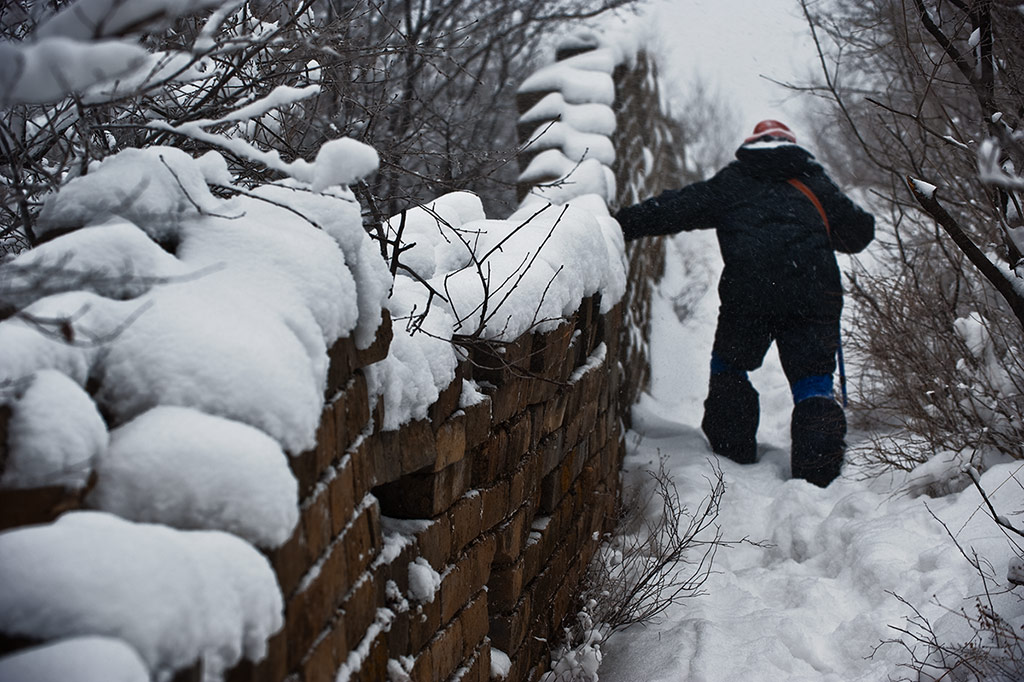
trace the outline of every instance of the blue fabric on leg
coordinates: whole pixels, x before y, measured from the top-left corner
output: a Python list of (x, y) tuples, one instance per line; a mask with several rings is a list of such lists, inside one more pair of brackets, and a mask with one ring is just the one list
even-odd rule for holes
[(747, 371), (736, 369), (730, 365), (717, 354), (713, 350), (711, 357), (711, 362), (710, 366), (712, 375), (723, 374), (734, 374), (746, 378), (747, 376)]
[(834, 399), (833, 377), (830, 373), (826, 375), (817, 375), (806, 377), (795, 382), (791, 386), (794, 404), (796, 404), (813, 397), (821, 397)]

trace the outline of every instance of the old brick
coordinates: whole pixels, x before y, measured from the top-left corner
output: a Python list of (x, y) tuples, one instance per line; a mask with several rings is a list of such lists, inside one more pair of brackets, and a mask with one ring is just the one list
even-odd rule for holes
[(460, 621), (456, 620), (449, 625), (431, 641), (430, 646), (434, 680), (446, 680), (462, 662), (462, 625)]
[(426, 648), (414, 660), (410, 674), (410, 678), (412, 682), (436, 682), (433, 677), (433, 663), (430, 649)]
[(440, 588), (441, 610), (440, 616), (442, 625), (451, 621), (457, 613), (466, 605), (470, 598), (483, 584), (472, 573), (472, 557), (464, 557), (446, 571)]
[[(532, 603), (538, 607), (536, 615), (547, 620), (548, 611), (555, 593), (563, 578), (563, 572), (566, 565), (564, 547), (566, 546), (564, 542), (552, 556), (550, 561), (529, 585)], [(539, 607), (542, 603), (546, 607), (542, 613)]]
[(532, 422), (531, 416), (529, 411), (524, 411), (511, 420), (508, 425), (508, 453), (507, 460), (511, 463), (518, 462), (520, 458), (528, 452), (531, 446)]
[(463, 609), (487, 584), (495, 551), (495, 544), (493, 536), (487, 535), (471, 544), (459, 557), (443, 570), (444, 576), (440, 587), (438, 603), (440, 607), (438, 615), (439, 624), (443, 625), (453, 619), (457, 613)]
[(525, 577), (528, 582), (534, 578), (542, 569), (557, 547), (573, 517), (574, 507), (570, 498), (565, 498), (561, 504), (549, 515), (536, 516), (532, 522), (530, 538), (523, 554), (526, 565)]
[(362, 371), (356, 370), (341, 394), (332, 405), (335, 423), (336, 439), (340, 447), (347, 449), (366, 428), (370, 418), (370, 412), (368, 388), (365, 376)]
[(312, 563), (308, 549), (302, 525), (298, 524), (290, 539), (281, 546), (267, 552), (268, 558), (277, 576), (282, 592), (286, 597), (291, 595)]
[(328, 680), (332, 679), (337, 668), (337, 662), (338, 658), (335, 649), (335, 640), (330, 636), (319, 639), (314, 648), (301, 663), (302, 678), (309, 681), (318, 680)]
[(504, 566), (493, 566), (488, 584), (488, 601), (493, 609), (500, 612), (506, 612), (512, 609), (521, 597), (524, 584), (525, 562), (521, 557), (514, 563)]
[(446, 513), (431, 521), (423, 528), (415, 532), (417, 554), (425, 559), (435, 570), (440, 571), (447, 564), (450, 553), (452, 535), (451, 524)]
[(542, 437), (552, 433), (557, 429), (562, 426), (565, 416), (569, 397), (569, 389), (561, 389), (558, 393), (545, 404), (543, 419), (543, 424), (541, 432)]
[(394, 481), (401, 477), (405, 472), (403, 462), (401, 442), (401, 429), (376, 432), (370, 440), (379, 442), (380, 447), (373, 450), (374, 458), (374, 486)]
[(435, 445), (436, 457), (430, 469), (435, 472), (465, 458), (466, 454), (466, 418), (464, 413), (457, 413), (438, 427), (435, 436)]
[(410, 649), (415, 652), (423, 649), (436, 634), (441, 627), (441, 601), (435, 596), (434, 601), (416, 604), (411, 610), (410, 627)]
[(526, 407), (529, 391), (528, 380), (519, 376), (513, 376), (490, 393), (492, 401), (491, 411), (493, 424), (503, 423), (519, 413)]
[(346, 651), (338, 651), (343, 661), (349, 652), (355, 649), (364, 637), (367, 629), (371, 624), (376, 616), (377, 600), (377, 589), (371, 573), (365, 573), (356, 583), (343, 602), (342, 607), (346, 628)]
[(460, 616), (463, 627), (463, 659), (470, 659), (487, 635), (489, 628), (487, 600), (487, 592), (482, 589), (464, 609)]
[[(361, 644), (366, 650), (366, 655), (361, 659), (361, 664), (357, 670), (353, 670), (349, 678), (349, 682), (377, 682), (388, 679), (388, 673), (387, 669), (389, 656), (386, 639), (387, 635), (383, 632), (379, 632), (372, 640)], [(335, 674), (325, 679), (330, 680), (334, 679), (339, 675)], [(306, 682), (312, 682), (308, 677)]]
[(535, 667), (537, 655), (534, 650), (540, 650), (540, 642), (530, 642), (530, 646), (523, 646), (515, 655), (510, 656), (511, 664), (509, 674), (507, 678), (508, 682), (530, 682), (533, 678), (533, 672), (532, 668)]
[(436, 516), (447, 509), (468, 489), (470, 480), (470, 468), (466, 459), (451, 465), (440, 472), (423, 474), (412, 474), (404, 476), (398, 480), (375, 488), (374, 493), (380, 501), (381, 507), (387, 515), (399, 518), (427, 518)]
[(319, 488), (319, 494), (302, 504), (300, 508), (300, 520), (310, 556), (319, 557), (334, 537), (330, 512), (330, 497), (328, 493), (328, 488)]
[(382, 317), (381, 322), (376, 331), (374, 340), (368, 348), (356, 351), (355, 363), (359, 367), (364, 367), (384, 359), (387, 355), (393, 336), (392, 323), (388, 309), (383, 309), (381, 312)]
[(454, 378), (446, 388), (441, 391), (437, 399), (428, 409), (428, 418), (435, 429), (439, 428), (458, 409), (463, 387), (464, 375), (464, 365), (459, 365)]
[(342, 538), (336, 547), (335, 552), (343, 555), (346, 560), (346, 571), (350, 579), (366, 570), (382, 545), (379, 526), (371, 518), (378, 513), (376, 505), (371, 505), (352, 521), (346, 529)]
[(575, 331), (576, 315), (574, 314), (569, 320), (563, 323), (556, 329), (543, 335), (540, 351), (533, 359), (534, 363), (531, 367), (539, 374), (550, 379), (559, 380), (563, 379), (563, 367), (565, 363), (567, 352)]
[(353, 469), (353, 479), (354, 497), (358, 500), (378, 484), (375, 469), (376, 449), (381, 447), (381, 441), (376, 438), (364, 438), (348, 450), (347, 454), (350, 456)]
[(554, 591), (550, 600), (547, 602), (549, 606), (548, 621), (548, 625), (552, 631), (558, 631), (561, 627), (563, 621), (568, 613), (574, 597), (576, 585), (575, 582), (565, 578), (561, 583)]
[(303, 589), (297, 592), (287, 601), (285, 611), (285, 629), (288, 634), (287, 665), (288, 669), (296, 669), (307, 656), (318, 635), (322, 632), (329, 621), (332, 614), (326, 595), (329, 576), (322, 581), (314, 581)]
[(489, 623), (489, 637), (495, 647), (510, 655), (514, 654), (518, 650), (527, 634), (532, 620), (532, 601), (530, 592), (526, 591), (515, 605), (506, 612), (500, 612), (491, 605)]
[(343, 448), (337, 443), (334, 414), (330, 406), (326, 406), (321, 414), (321, 418), (316, 437), (315, 455), (318, 478), (322, 478), (323, 476), (341, 456)]
[(350, 379), (355, 363), (356, 354), (354, 340), (350, 338), (341, 338), (336, 341), (328, 351), (329, 366), (325, 394), (325, 398), (330, 399), (343, 389)]
[(473, 490), (466, 494), (453, 505), (447, 516), (451, 524), (451, 554), (456, 557), (472, 541), (481, 533), (481, 506), (482, 498), (478, 491)]
[[(597, 420), (598, 410), (598, 403), (592, 399), (583, 406), (581, 420), (580, 418), (581, 432), (583, 435), (588, 434), (595, 426)], [(577, 443), (581, 438), (576, 438)]]
[(314, 489), (319, 479), (319, 473), (317, 457), (315, 450), (309, 450), (302, 453), (288, 457), (289, 466), (298, 483), (299, 500), (305, 499)]
[(491, 430), (491, 399), (485, 395), (479, 402), (462, 407), (465, 414), (466, 446), (468, 450), (474, 448), (482, 443), (489, 437)]
[(509, 506), (516, 506), (521, 504), (531, 497), (538, 483), (541, 455), (537, 452), (528, 452), (520, 461), (509, 480)]
[(526, 502), (516, 510), (509, 520), (498, 526), (496, 530), (496, 543), (495, 562), (502, 564), (510, 563), (518, 559), (522, 552), (530, 529), (528, 521), (532, 518), (533, 506), (530, 502)]
[(532, 406), (545, 403), (557, 394), (558, 390), (560, 389), (561, 383), (553, 379), (538, 376), (536, 377), (531, 377), (528, 383), (528, 393), (524, 403), (528, 406)]
[(559, 429), (542, 439), (538, 446), (538, 450), (540, 454), (540, 468), (539, 475), (544, 476), (556, 468), (562, 461), (566, 454), (565, 432), (563, 429)]
[(411, 615), (409, 610), (398, 612), (397, 611), (387, 633), (387, 639), (389, 656), (396, 659), (400, 656), (408, 656), (411, 651), (410, 637), (411, 619)]
[(546, 404), (541, 403), (528, 406), (526, 411), (530, 413), (531, 423), (530, 446), (530, 450), (536, 449), (542, 437), (543, 421), (543, 417)]
[(479, 489), (482, 500), (481, 507), (481, 527), (483, 531), (489, 530), (499, 523), (509, 515), (509, 508), (508, 491), (509, 487), (508, 480), (503, 479), (491, 486)]
[(351, 455), (346, 455), (336, 467), (334, 477), (328, 484), (327, 492), (329, 497), (332, 537), (340, 534), (352, 516), (355, 506), (355, 497), (353, 464)]
[(399, 431), (399, 446), (401, 454), (401, 469), (403, 474), (409, 474), (430, 468), (437, 459), (436, 438), (429, 421), (425, 420), (417, 420), (403, 425)]
[(449, 682), (490, 682), (490, 645), (489, 641), (483, 641), (475, 651), (471, 652), (465, 665), (449, 678)]
[(563, 462), (555, 469), (545, 476), (541, 483), (539, 511), (543, 513), (548, 513), (552, 511), (569, 491), (584, 463), (584, 454), (580, 448), (574, 448), (568, 454)]
[(472, 485), (477, 487), (491, 484), (504, 472), (508, 465), (508, 448), (509, 434), (505, 428), (499, 427), (492, 432), (490, 436), (478, 449), (472, 457)]

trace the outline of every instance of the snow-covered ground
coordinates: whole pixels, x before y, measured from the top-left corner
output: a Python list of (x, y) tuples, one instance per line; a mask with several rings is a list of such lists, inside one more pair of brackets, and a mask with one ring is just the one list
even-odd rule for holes
[[(669, 268), (654, 307), (652, 349), (653, 387), (636, 408), (626, 464), (626, 481), (642, 480), (663, 456), (685, 503), (694, 510), (707, 495), (716, 459), (727, 484), (718, 521), (725, 540), (750, 540), (720, 549), (702, 594), (670, 608), (657, 623), (619, 631), (607, 642), (599, 675), (602, 682), (677, 680), (709, 682), (760, 681), (873, 681), (916, 675), (899, 664), (908, 662), (907, 650), (897, 644), (879, 645), (900, 635), (893, 627), (907, 628), (912, 604), (926, 616), (943, 642), (964, 642), (972, 635), (959, 608), (974, 616), (976, 598), (985, 595), (981, 579), (951, 539), (951, 532), (969, 555), (972, 549), (991, 563), (993, 604), (1019, 631), (1024, 619), (1017, 594), (1004, 590), (1012, 550), (973, 488), (937, 499), (906, 495), (906, 477), (864, 482), (847, 465), (843, 477), (824, 490), (789, 477), (788, 424), (792, 399), (773, 348), (763, 368), (750, 376), (761, 395), (760, 462), (744, 467), (712, 455), (699, 429), (717, 306), (718, 251), (713, 232), (677, 235), (669, 245)], [(1019, 462), (992, 466), (981, 479), (1000, 512), (1008, 515), (1024, 508)], [(692, 304), (692, 313), (680, 323), (673, 304)], [(852, 431), (848, 439), (852, 444), (865, 436)]]

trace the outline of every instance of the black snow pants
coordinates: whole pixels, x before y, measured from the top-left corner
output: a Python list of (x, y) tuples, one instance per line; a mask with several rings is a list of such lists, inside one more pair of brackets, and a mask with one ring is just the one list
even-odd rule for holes
[(839, 334), (839, 318), (822, 320), (793, 316), (764, 316), (731, 314), (723, 309), (719, 316), (712, 356), (712, 370), (702, 427), (714, 452), (740, 463), (752, 463), (757, 459), (756, 436), (759, 419), (759, 395), (748, 380), (747, 373), (758, 368), (773, 341), (777, 344), (782, 366), (793, 393), (794, 403), (791, 424), (792, 446), (791, 455), (792, 475), (824, 487), (839, 475), (845, 447), (846, 422), (842, 407), (834, 399), (832, 385)]

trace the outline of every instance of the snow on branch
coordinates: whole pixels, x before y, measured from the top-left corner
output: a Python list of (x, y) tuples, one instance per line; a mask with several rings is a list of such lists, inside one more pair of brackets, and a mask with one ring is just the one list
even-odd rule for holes
[(99, 83), (131, 73), (147, 61), (149, 54), (143, 47), (113, 40), (85, 43), (61, 37), (51, 37), (36, 42), (21, 44), (0, 43), (0, 61), (7, 65), (0, 70), (0, 107), (22, 104), (39, 104), (61, 100), (70, 93), (83, 91)]
[(1004, 164), (1004, 152), (997, 140), (990, 138), (983, 141), (978, 150), (977, 156), (979, 176), (982, 182), (1009, 190), (1024, 190), (1024, 177), (1008, 168)]
[(86, 41), (137, 34), (158, 29), (179, 17), (225, 4), (225, 0), (78, 0), (63, 8), (39, 27), (35, 34), (38, 38), (63, 37), (81, 41)]
[(348, 186), (373, 173), (379, 165), (379, 158), (375, 150), (365, 144), (346, 138), (331, 140), (322, 145), (313, 164), (301, 158), (286, 162), (276, 149), (262, 150), (245, 139), (211, 132), (207, 129), (220, 125), (241, 122), (258, 118), (272, 111), (277, 111), (318, 94), (321, 86), (311, 85), (300, 88), (282, 85), (275, 88), (266, 96), (216, 119), (203, 119), (172, 125), (164, 121), (150, 122), (151, 128), (173, 132), (211, 145), (241, 158), (261, 165), (312, 186), (315, 192), (336, 185)]

